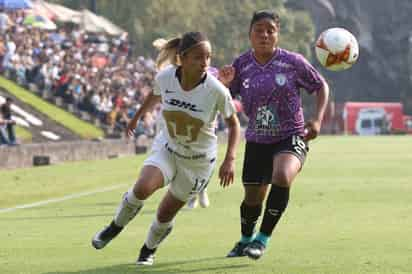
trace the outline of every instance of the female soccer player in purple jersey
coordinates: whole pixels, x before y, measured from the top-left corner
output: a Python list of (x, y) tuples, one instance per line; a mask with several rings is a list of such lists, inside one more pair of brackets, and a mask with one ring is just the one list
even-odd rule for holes
[[(230, 87), (232, 95), (241, 97), (245, 113), (250, 120), (245, 134), (246, 142), (242, 176), (245, 193), (243, 201), (240, 206), (241, 224), (241, 239), (229, 253), (228, 257), (248, 256), (253, 259), (259, 259), (263, 254), (273, 231), (288, 204), (290, 188), (294, 179), (303, 166), (308, 150), (308, 141), (316, 138), (320, 131), (322, 120), (327, 103), (329, 91), (328, 85), (322, 77), (304, 57), (298, 54), (278, 47), (280, 23), (279, 16), (271, 11), (265, 10), (254, 13), (250, 24), (249, 35), (252, 48), (243, 54), (236, 58), (232, 66), (225, 66), (220, 73), (220, 80)], [(303, 114), (300, 93), (302, 89), (311, 94), (315, 94), (317, 98), (317, 109), (314, 117), (305, 124)], [(271, 185), (265, 208), (260, 231), (254, 236), (255, 225), (262, 211), (262, 205), (267, 193), (269, 184)]]

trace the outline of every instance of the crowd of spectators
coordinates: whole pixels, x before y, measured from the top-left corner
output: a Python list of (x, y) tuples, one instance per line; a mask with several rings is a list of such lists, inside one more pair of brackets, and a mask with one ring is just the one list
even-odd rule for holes
[[(45, 30), (28, 26), (23, 23), (25, 15), (23, 11), (4, 12), (0, 10), (0, 68), (2, 73), (7, 75), (23, 86), (35, 85), (41, 91), (48, 92), (55, 97), (60, 97), (65, 105), (71, 105), (75, 112), (86, 112), (100, 121), (102, 126), (116, 132), (123, 132), (128, 122), (147, 94), (151, 91), (155, 72), (155, 65), (152, 59), (134, 55), (127, 38), (127, 34), (117, 37), (110, 37), (103, 34), (94, 34), (82, 32), (75, 24), (60, 26), (55, 30)], [(149, 137), (153, 136), (155, 132), (157, 110), (151, 115), (147, 115), (137, 131), (137, 135), (143, 134)]]
[[(70, 106), (70, 110), (78, 114), (86, 112), (104, 128), (118, 136), (121, 136), (135, 112), (152, 89), (155, 73), (155, 63), (152, 59), (134, 55), (126, 34), (116, 37), (99, 34), (86, 33), (73, 24), (60, 25), (56, 30), (46, 30), (29, 26), (24, 24), (25, 13), (21, 11), (6, 11), (0, 10), (0, 72), (21, 85), (29, 87), (34, 85), (36, 89), (49, 95), (53, 98), (60, 98), (64, 106)], [(147, 114), (136, 129), (136, 137), (152, 138), (156, 133), (157, 117), (161, 110), (157, 109), (151, 114)], [(223, 121), (219, 118), (217, 130), (224, 130)], [(236, 101), (238, 110), (242, 115), (240, 102)], [(247, 120), (241, 118), (242, 124)]]

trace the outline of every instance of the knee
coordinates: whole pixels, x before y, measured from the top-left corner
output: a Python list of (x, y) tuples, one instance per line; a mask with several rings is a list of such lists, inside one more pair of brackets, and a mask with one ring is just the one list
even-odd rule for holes
[(146, 181), (138, 180), (135, 184), (133, 188), (133, 191), (137, 199), (142, 200), (146, 200), (151, 194), (157, 190), (157, 189), (150, 181)]
[(288, 188), (291, 186), (293, 179), (295, 176), (289, 172), (282, 170), (283, 171), (278, 171), (272, 175), (272, 184), (279, 185), (277, 186)]
[(245, 204), (249, 206), (257, 206), (263, 203), (263, 200), (261, 200), (256, 197), (245, 196), (244, 201)]
[(245, 194), (244, 199), (244, 203), (248, 206), (257, 206), (262, 204), (265, 197), (266, 191), (260, 190), (258, 191), (246, 191)]

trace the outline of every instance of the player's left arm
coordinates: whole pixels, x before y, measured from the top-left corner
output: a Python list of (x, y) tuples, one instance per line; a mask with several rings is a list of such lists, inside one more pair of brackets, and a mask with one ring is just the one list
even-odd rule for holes
[(296, 54), (295, 65), (298, 77), (297, 82), (299, 87), (303, 88), (310, 94), (315, 94), (317, 98), (316, 101), (316, 112), (313, 118), (309, 120), (305, 123), (305, 133), (304, 140), (307, 141), (314, 139), (317, 137), (320, 131), (323, 118), (327, 106), (329, 94), (329, 87), (325, 79), (321, 75), (301, 54), (297, 55)]
[(228, 128), (228, 139), (227, 148), (224, 160), (221, 166), (219, 171), (220, 185), (224, 187), (228, 186), (233, 183), (234, 179), (235, 162), (237, 145), (238, 145), (240, 138), (240, 124), (236, 114), (234, 112), (230, 117), (225, 119), (226, 124)]
[(228, 129), (228, 137), (227, 148), (224, 160), (220, 167), (219, 172), (220, 185), (224, 187), (228, 186), (233, 183), (234, 179), (234, 165), (236, 153), (236, 149), (239, 142), (240, 136), (240, 124), (236, 113), (236, 109), (230, 93), (229, 89), (221, 85), (218, 89), (217, 93), (218, 95), (216, 107), (217, 111), (223, 116)]
[(306, 122), (305, 127), (305, 131), (306, 133), (304, 138), (306, 142), (307, 141), (314, 139), (317, 137), (320, 131), (322, 122), (326, 108), (327, 108), (328, 99), (329, 95), (329, 87), (326, 81), (322, 80), (323, 83), (321, 88), (315, 92), (317, 98), (316, 99), (316, 111), (314, 117)]

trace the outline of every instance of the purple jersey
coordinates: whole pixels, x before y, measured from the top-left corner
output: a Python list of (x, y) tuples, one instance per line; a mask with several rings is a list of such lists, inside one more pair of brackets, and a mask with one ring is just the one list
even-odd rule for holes
[(219, 70), (215, 67), (210, 66), (207, 68), (207, 72), (211, 74), (216, 78), (218, 78)]
[(235, 60), (233, 65), (236, 71), (235, 77), (231, 84), (230, 90), (233, 96), (240, 95), (242, 100), (245, 113), (249, 119), (249, 123), (245, 135), (247, 141), (261, 143), (275, 143), (292, 135), (303, 135), (304, 129), (304, 120), (301, 100), (300, 95), (300, 90), (304, 89), (309, 93), (322, 89), (323, 83), (323, 78), (302, 55), (278, 48), (272, 59), (262, 66), (256, 61), (252, 50), (250, 50), (240, 56)]

